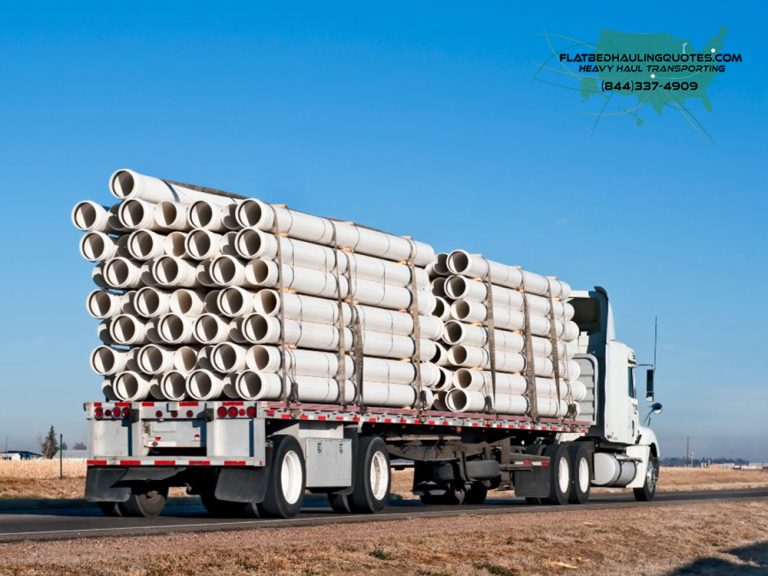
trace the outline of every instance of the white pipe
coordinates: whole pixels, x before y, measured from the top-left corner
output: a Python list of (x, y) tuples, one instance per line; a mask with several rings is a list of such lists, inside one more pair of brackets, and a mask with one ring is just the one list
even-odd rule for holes
[(137, 359), (138, 365), (142, 372), (149, 374), (159, 374), (173, 370), (181, 372), (190, 372), (195, 368), (197, 361), (197, 353), (195, 349), (189, 346), (184, 346), (177, 348), (172, 348), (156, 344), (148, 344), (138, 349)]
[[(276, 373), (283, 367), (283, 354), (278, 347), (257, 345), (246, 351), (242, 346), (240, 351), (227, 350), (228, 344), (221, 344), (222, 358), (218, 357), (219, 347), (214, 351), (214, 366), (224, 367), (233, 372), (235, 367), (245, 365), (250, 369), (265, 373)], [(287, 349), (285, 353), (286, 369), (292, 374), (322, 377), (338, 377), (338, 354), (327, 352), (299, 349)], [(412, 363), (380, 358), (365, 357), (363, 361), (363, 375), (365, 382), (374, 381), (395, 384), (412, 384), (416, 378), (416, 370)], [(438, 367), (433, 364), (421, 362), (421, 374), (423, 386), (429, 387), (437, 385), (444, 376)], [(350, 376), (355, 372), (355, 363), (352, 357), (346, 356), (345, 361), (345, 375)], [(223, 360), (223, 353), (229, 353), (233, 361), (228, 363)], [(235, 362), (235, 351), (238, 356)]]
[(447, 391), (438, 391), (434, 393), (432, 409), (438, 411), (448, 411), (445, 401), (447, 395)]
[(207, 288), (215, 287), (218, 285), (212, 280), (211, 273), (212, 260), (204, 260), (199, 262), (197, 266), (197, 277), (199, 284)]
[(449, 363), (449, 357), (447, 348), (443, 344), (439, 342), (435, 342), (435, 346), (433, 355), (429, 359), (429, 361), (439, 366), (447, 366)]
[(210, 268), (210, 275), (212, 282), (216, 285), (221, 287), (238, 286), (259, 286), (246, 276), (246, 268), (244, 264), (234, 256), (228, 255), (221, 255), (216, 257), (211, 261)]
[(187, 394), (193, 399), (202, 401), (213, 400), (218, 398), (224, 395), (230, 398), (238, 398), (231, 376), (221, 375), (209, 370), (200, 369), (194, 371), (187, 376), (186, 383)]
[(186, 374), (179, 371), (172, 370), (163, 374), (160, 379), (160, 388), (161, 392), (165, 398), (171, 401), (183, 401), (186, 397)]
[[(453, 318), (468, 323), (486, 321), (487, 309), (484, 303), (462, 300), (457, 300), (451, 304), (451, 314)], [(504, 307), (494, 305), (494, 324), (496, 328), (508, 330), (522, 330), (524, 326), (524, 313)], [(568, 342), (575, 339), (578, 335), (579, 330), (577, 325), (571, 321), (564, 322), (557, 320), (555, 324), (556, 328), (556, 336), (563, 341)], [(531, 334), (547, 338), (550, 336), (550, 320), (542, 316), (530, 314)]]
[(221, 254), (235, 255), (235, 251), (232, 245), (236, 236), (236, 232), (229, 232), (225, 234), (218, 234), (206, 229), (197, 229), (190, 232), (187, 236), (185, 242), (185, 250), (187, 255), (194, 260), (201, 260), (213, 258)]
[(135, 316), (128, 314), (121, 314), (114, 317), (109, 325), (109, 334), (111, 338), (115, 343), (123, 345), (134, 345), (146, 343), (147, 337), (148, 325)]
[(277, 233), (284, 233), (293, 238), (325, 245), (333, 245), (335, 236), (336, 246), (352, 248), (356, 252), (397, 261), (407, 260), (412, 254), (415, 265), (425, 267), (434, 257), (434, 251), (431, 246), (420, 242), (413, 242), (401, 237), (343, 222), (335, 221), (291, 210), (281, 206), (269, 205), (258, 200), (250, 199), (241, 202), (238, 206), (235, 214), (238, 221), (245, 228), (253, 227), (265, 231)]
[(202, 344), (217, 344), (229, 341), (242, 342), (243, 338), (238, 332), (237, 322), (228, 318), (224, 318), (214, 314), (205, 313), (195, 319), (194, 328), (194, 333), (196, 340)]
[(242, 371), (249, 367), (248, 363), (251, 356), (251, 351), (255, 346), (250, 347), (244, 346), (230, 342), (223, 342), (216, 345), (211, 352), (209, 358), (212, 366), (215, 370), (224, 374), (230, 374)]
[(170, 201), (163, 201), (158, 203), (155, 209), (155, 223), (162, 229), (167, 230), (186, 231), (190, 229), (187, 219), (188, 205)]
[(157, 379), (135, 371), (125, 371), (117, 374), (114, 378), (112, 387), (114, 395), (121, 400), (131, 402), (145, 400), (150, 393), (150, 389), (153, 385), (159, 383)]
[(236, 202), (231, 198), (202, 192), (174, 184), (127, 169), (122, 169), (115, 172), (110, 178), (110, 190), (114, 196), (122, 200), (129, 199), (140, 199), (152, 202), (173, 201), (183, 204), (191, 204), (197, 200), (205, 200), (220, 205)]
[[(453, 345), (448, 352), (451, 363), (459, 367), (490, 369), (490, 354), (487, 349), (461, 345)], [(525, 355), (517, 353), (509, 353), (496, 350), (496, 371), (514, 373), (523, 372), (526, 365)], [(554, 366), (552, 360), (546, 357), (534, 356), (534, 375), (548, 378), (554, 376)], [(565, 378), (577, 379), (580, 374), (580, 367), (574, 360), (560, 359), (560, 374)]]
[(430, 289), (433, 294), (437, 297), (444, 298), (448, 298), (445, 288), (445, 284), (447, 279), (446, 277), (438, 277), (433, 279), (430, 283)]
[[(491, 372), (464, 368), (460, 368), (454, 373), (453, 382), (454, 386), (463, 390), (486, 391), (493, 391)], [(526, 378), (521, 374), (511, 374), (496, 372), (496, 390), (498, 394), (524, 395), (527, 388)], [(582, 382), (571, 377), (570, 381), (562, 380), (560, 387), (560, 397), (566, 398), (570, 390), (574, 401), (578, 402), (585, 398), (587, 392), (586, 387)], [(557, 385), (553, 379), (537, 377), (535, 383), (537, 397), (557, 397)]]
[(179, 315), (172, 313), (161, 316), (156, 326), (159, 337), (164, 343), (171, 344), (190, 344), (196, 342), (194, 335), (194, 319), (189, 317)]
[[(445, 403), (449, 411), (458, 412), (482, 412), (486, 404), (486, 396), (482, 392), (470, 390), (456, 389), (449, 391), (445, 398)], [(497, 394), (495, 398), (491, 397), (491, 403), (497, 413), (506, 414), (514, 414), (521, 415), (527, 413), (528, 402), (525, 396), (519, 395)]]
[[(377, 282), (353, 278), (350, 286), (347, 278), (341, 275), (338, 279), (332, 274), (307, 268), (282, 265), (283, 288), (297, 291), (308, 295), (332, 298), (338, 297), (340, 292), (342, 297), (352, 298), (359, 303), (388, 308), (402, 309), (410, 307), (412, 298), (411, 291), (407, 288), (382, 284)], [(249, 284), (264, 287), (274, 288), (278, 286), (279, 266), (276, 262), (270, 260), (256, 259), (249, 262), (244, 272)], [(430, 314), (435, 307), (435, 297), (425, 290), (418, 290), (417, 294), (419, 310), (421, 314)]]
[(195, 317), (203, 314), (206, 310), (205, 300), (206, 296), (205, 292), (182, 288), (173, 291), (170, 295), (169, 302), (169, 311), (179, 315)]
[(212, 354), (215, 349), (215, 345), (205, 345), (200, 347), (197, 353), (196, 364), (196, 368), (209, 370), (211, 371), (215, 371), (212, 361)]
[[(285, 317), (290, 319), (321, 323), (338, 324), (339, 312), (338, 302), (332, 300), (309, 296), (286, 293), (281, 297), (277, 291), (264, 289), (255, 295), (254, 307), (260, 313), (271, 316), (278, 316), (282, 305), (285, 310)], [(358, 305), (356, 309), (362, 328), (366, 330), (403, 335), (413, 335), (413, 317), (408, 313), (389, 310), (370, 306)], [(435, 340), (439, 339), (443, 331), (443, 322), (435, 316), (422, 316), (418, 317), (421, 338)], [(342, 314), (344, 325), (350, 325), (353, 318), (353, 311), (349, 304), (342, 303)]]
[(448, 253), (437, 253), (434, 258), (430, 265), (430, 271), (433, 278), (441, 276), (447, 276), (451, 274), (451, 271), (447, 268), (447, 263)]
[[(539, 416), (546, 417), (561, 417), (568, 413), (568, 403), (564, 400), (558, 400), (554, 398), (537, 398), (537, 408)], [(577, 410), (578, 412), (578, 404), (576, 404)]]
[(234, 217), (234, 209), (237, 204), (215, 204), (206, 200), (199, 200), (190, 205), (187, 215), (187, 221), (189, 226), (196, 229), (205, 229), (216, 232), (222, 232), (239, 228), (238, 224)]
[[(330, 273), (337, 268), (340, 274), (345, 274), (348, 268), (352, 275), (363, 279), (390, 284), (394, 286), (407, 287), (411, 286), (411, 271), (408, 266), (388, 261), (380, 258), (357, 254), (353, 254), (312, 243), (272, 235), (256, 229), (246, 228), (238, 232), (234, 245), (238, 254), (248, 260), (256, 259), (273, 260), (277, 258), (278, 244), (280, 244), (283, 261), (287, 265), (303, 267)], [(414, 267), (417, 286), (422, 289), (426, 289), (428, 284), (428, 276), (423, 268)]]
[[(482, 282), (460, 276), (452, 276), (447, 278), (445, 285), (445, 290), (449, 298), (457, 300), (462, 300), (482, 303), (486, 301), (487, 291), (487, 285)], [(524, 310), (523, 294), (515, 290), (494, 285), (492, 289), (494, 302), (494, 306), (520, 311)], [(549, 317), (550, 313), (550, 304), (548, 299), (537, 295), (527, 294), (529, 309), (531, 314)], [(560, 320), (564, 318), (568, 320), (573, 317), (574, 310), (571, 304), (558, 301), (554, 301), (555, 317)]]
[(155, 220), (155, 204), (141, 200), (135, 199), (129, 199), (121, 203), (117, 211), (117, 216), (122, 227), (127, 230), (148, 229), (160, 229)]
[(115, 316), (121, 313), (132, 311), (133, 305), (132, 299), (133, 293), (118, 294), (104, 289), (97, 289), (88, 294), (86, 301), (86, 306), (89, 314), (93, 317), (98, 319), (102, 319)]
[(114, 394), (113, 387), (113, 383), (111, 379), (105, 379), (102, 383), (102, 393), (107, 401), (119, 401), (120, 399)]
[[(488, 329), (482, 326), (470, 325), (455, 320), (451, 320), (445, 323), (442, 335), (445, 342), (449, 344), (464, 344), (469, 346), (484, 347), (488, 341)], [(511, 353), (523, 352), (525, 346), (525, 338), (521, 333), (498, 330), (494, 331), (496, 349)], [(541, 356), (549, 356), (552, 352), (551, 340), (542, 337), (532, 336), (532, 347), (534, 355)], [(566, 344), (558, 340), (558, 350), (561, 357), (566, 354)]]
[(151, 270), (154, 279), (160, 286), (169, 287), (195, 287), (201, 285), (198, 276), (198, 267), (196, 264), (183, 259), (170, 256), (162, 256), (154, 261)]
[(186, 250), (185, 245), (187, 234), (186, 232), (178, 231), (172, 231), (165, 237), (164, 246), (164, 254), (178, 258), (184, 258), (186, 255)]
[(111, 288), (111, 286), (107, 283), (103, 272), (104, 266), (104, 262), (100, 262), (92, 269), (91, 274), (93, 282), (99, 287), (105, 289)]
[[(326, 350), (334, 350), (338, 348), (339, 331), (334, 325), (285, 320), (285, 335), (281, 330), (280, 321), (273, 317), (256, 314), (252, 314), (245, 317), (239, 325), (240, 332), (245, 340), (254, 344), (278, 343), (281, 337), (285, 338), (286, 343), (294, 344), (298, 347)], [(414, 353), (414, 341), (411, 337), (379, 332), (364, 331), (362, 348), (365, 355), (395, 358), (410, 358)], [(427, 361), (436, 354), (436, 344), (429, 340), (420, 339), (421, 361)], [(349, 350), (353, 341), (353, 332), (348, 328), (344, 328), (345, 347)]]
[(137, 370), (138, 366), (136, 362), (136, 349), (134, 348), (125, 351), (102, 345), (94, 349), (90, 356), (90, 361), (91, 369), (96, 373), (103, 376), (112, 375), (125, 370)]
[(216, 301), (217, 307), (221, 314), (231, 317), (244, 316), (255, 311), (255, 301), (258, 293), (246, 290), (240, 287), (234, 286), (219, 291)]
[(130, 233), (127, 237), (127, 251), (132, 258), (142, 261), (160, 257), (166, 253), (166, 243), (167, 237), (151, 230), (143, 229), (138, 229)]
[(81, 256), (86, 260), (92, 262), (100, 262), (114, 257), (118, 255), (119, 247), (119, 240), (102, 232), (94, 231), (86, 233), (81, 239), (79, 246)]
[(116, 216), (116, 208), (108, 208), (91, 201), (81, 201), (76, 204), (71, 213), (71, 221), (76, 228), (84, 232), (98, 232), (111, 233), (123, 231), (123, 227), (120, 224)]
[(560, 297), (567, 298), (570, 293), (571, 289), (567, 283), (523, 270), (518, 267), (509, 266), (485, 258), (479, 255), (471, 255), (462, 250), (457, 250), (449, 254), (447, 261), (447, 267), (452, 273), (472, 277), (487, 278), (490, 272), (492, 283), (514, 289), (523, 288), (528, 292), (544, 296), (548, 295), (550, 288), (554, 298)]
[(205, 311), (209, 313), (217, 314), (222, 315), (227, 315), (220, 309), (218, 301), (220, 297), (222, 291), (217, 289), (215, 290), (209, 290), (205, 295), (204, 301)]
[(165, 314), (170, 311), (170, 305), (171, 293), (153, 287), (145, 286), (136, 291), (134, 299), (134, 306), (137, 314), (146, 318), (154, 318)]
[(137, 288), (146, 284), (153, 284), (154, 282), (150, 273), (150, 269), (147, 263), (139, 264), (127, 258), (117, 256), (99, 264), (100, 269), (101, 268), (104, 280), (109, 287), (120, 289), (124, 289)]

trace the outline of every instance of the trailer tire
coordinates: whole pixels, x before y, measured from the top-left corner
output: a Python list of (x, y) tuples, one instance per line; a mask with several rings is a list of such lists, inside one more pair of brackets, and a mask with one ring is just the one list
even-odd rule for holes
[(168, 486), (159, 486), (145, 491), (137, 492), (132, 492), (127, 501), (123, 502), (119, 504), (119, 509), (123, 516), (132, 517), (151, 517), (158, 516), (163, 510), (166, 504), (168, 490)]
[(552, 505), (564, 505), (568, 503), (571, 490), (571, 461), (569, 454), (568, 446), (561, 444), (555, 444), (550, 446), (545, 450), (544, 454), (550, 458), (550, 488), (549, 495), (543, 499), (545, 502)]
[(572, 504), (583, 504), (587, 502), (590, 496), (592, 473), (591, 451), (589, 445), (583, 442), (574, 444), (569, 447), (569, 451), (571, 464), (571, 476), (572, 482), (568, 501)]
[(391, 472), (389, 462), (389, 456), (385, 442), (379, 436), (367, 436), (359, 439), (355, 462), (354, 479), (354, 488), (349, 498), (352, 511), (358, 513), (376, 513), (382, 511), (388, 503), (391, 487)]
[(643, 487), (633, 489), (634, 496), (637, 501), (650, 501), (655, 497), (656, 489), (659, 473), (659, 469), (658, 458), (652, 453), (651, 453), (646, 471)]
[(123, 516), (123, 515), (118, 502), (97, 502), (98, 507), (104, 516), (111, 517), (119, 517)]
[(470, 488), (466, 491), (464, 499), (464, 504), (475, 505), (479, 505), (484, 503), (487, 497), (488, 489), (483, 482), (476, 481), (471, 484)]
[(273, 444), (270, 455), (265, 498), (258, 508), (263, 516), (278, 518), (290, 518), (296, 516), (302, 507), (306, 482), (306, 472), (303, 452), (299, 443), (293, 436), (285, 435), (277, 435), (272, 438)]

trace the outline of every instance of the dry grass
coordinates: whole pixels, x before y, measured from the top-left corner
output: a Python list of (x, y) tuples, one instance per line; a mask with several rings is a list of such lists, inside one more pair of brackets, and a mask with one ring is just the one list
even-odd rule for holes
[(625, 509), (594, 510), (575, 508), (549, 513), (522, 513), (430, 519), (422, 518), (378, 523), (206, 533), (0, 544), (0, 575), (34, 574), (163, 576), (205, 574), (209, 576), (251, 574), (290, 575), (393, 574), (427, 576), (455, 575), (528, 576), (571, 574), (579, 576), (689, 574), (768, 574), (768, 501), (743, 501), (728, 503), (698, 503), (663, 507), (641, 506)]
[[(59, 479), (59, 462), (54, 460), (14, 461), (0, 460), (0, 498), (79, 498), (83, 497), (86, 466), (84, 461), (64, 461), (64, 479)], [(659, 491), (678, 491), (732, 489), (768, 487), (768, 471), (750, 470), (683, 468), (662, 468), (659, 486)], [(393, 495), (403, 499), (411, 499), (412, 470), (393, 471)], [(493, 498), (510, 497), (514, 494), (510, 492), (492, 492)], [(172, 496), (183, 496), (185, 492), (181, 489), (173, 489)], [(601, 489), (596, 491), (621, 493), (624, 489)]]

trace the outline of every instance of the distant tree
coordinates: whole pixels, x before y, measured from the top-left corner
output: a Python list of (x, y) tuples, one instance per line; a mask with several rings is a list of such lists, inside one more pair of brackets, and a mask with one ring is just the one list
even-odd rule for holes
[(46, 436), (41, 443), (41, 451), (44, 458), (51, 459), (55, 456), (59, 448), (57, 436), (53, 425), (52, 424)]
[(87, 450), (87, 447), (85, 443), (80, 441), (78, 442), (76, 442), (73, 447), (73, 450)]
[(65, 451), (69, 449), (67, 444), (66, 442), (62, 442), (60, 449), (63, 451)]

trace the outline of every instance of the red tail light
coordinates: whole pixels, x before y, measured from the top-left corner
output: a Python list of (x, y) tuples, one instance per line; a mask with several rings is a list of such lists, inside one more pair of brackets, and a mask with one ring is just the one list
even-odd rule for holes
[(104, 416), (104, 412), (103, 408), (99, 407), (96, 407), (94, 410), (94, 414), (97, 419), (103, 418)]
[(252, 406), (250, 406), (246, 409), (246, 413), (249, 418), (255, 418), (256, 416), (256, 408)]
[(238, 409), (235, 407), (233, 406), (229, 408), (228, 413), (229, 416), (234, 418), (235, 417), (238, 415)]
[(217, 410), (217, 415), (218, 417), (223, 418), (227, 416), (227, 411), (226, 407), (222, 406), (219, 406)]

